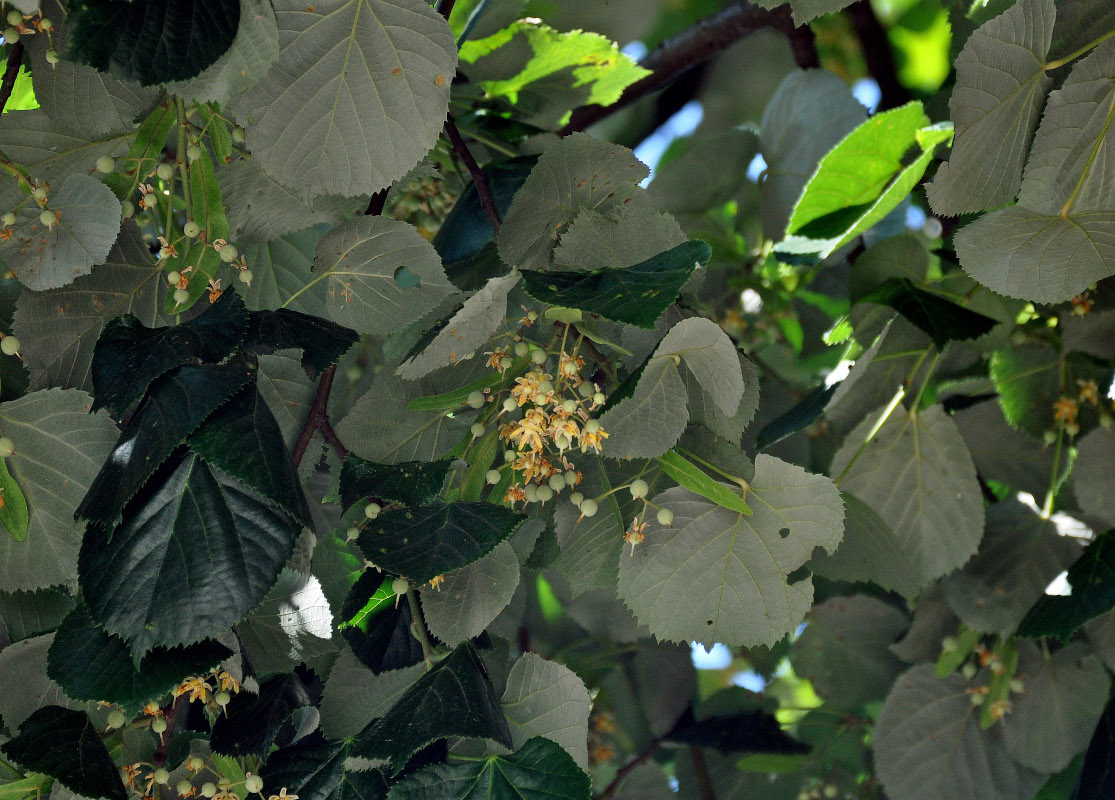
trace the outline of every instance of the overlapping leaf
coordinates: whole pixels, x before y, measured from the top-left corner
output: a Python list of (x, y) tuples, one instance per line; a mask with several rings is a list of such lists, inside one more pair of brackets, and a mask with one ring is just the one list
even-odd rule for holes
[(367, 570), (356, 582), (347, 596), (341, 610), (341, 632), (357, 659), (376, 674), (408, 667), (418, 663), (424, 658), (421, 645), (411, 631), (413, 616), (408, 602), (400, 602), (390, 585), (391, 581), (381, 573)]
[(1067, 579), (1070, 589), (1070, 595), (1042, 595), (1018, 625), (1018, 634), (1022, 636), (1057, 636), (1066, 638), (1087, 621), (1115, 607), (1115, 531), (1107, 531), (1093, 540), (1068, 570)]
[(588, 723), (591, 703), (587, 689), (580, 679), (568, 668), (528, 652), (516, 660), (507, 678), (506, 687), (500, 702), (509, 722), (514, 747), (523, 747), (532, 737), (541, 736), (562, 746), (582, 770), (588, 770)]
[(289, 793), (305, 800), (382, 800), (387, 796), (388, 782), (379, 769), (356, 771), (346, 767), (346, 761), (352, 749), (351, 742), (301, 742), (272, 753), (261, 773), (264, 785), (286, 787)]
[(446, 644), (454, 645), (481, 634), (511, 601), (520, 581), (520, 564), (514, 549), (509, 542), (502, 542), (483, 558), (468, 566), (445, 574), (444, 580), (435, 590), (423, 592), (423, 612), (430, 632)]
[(422, 506), (434, 502), (440, 493), (452, 461), (448, 459), (430, 462), (420, 461), (389, 465), (370, 462), (351, 454), (345, 460), (340, 476), (339, 488), (342, 505), (346, 510), (361, 499), (371, 498), (399, 502), (408, 506)]
[(311, 315), (289, 309), (282, 308), (272, 311), (256, 311), (249, 314), (248, 330), (244, 342), (243, 349), (260, 354), (269, 354), (280, 349), (299, 349), (303, 351), (302, 361), (304, 369), (311, 378), (315, 378), (323, 371), (336, 364), (338, 360), (359, 338), (354, 331)]
[(296, 741), (314, 730), (319, 720), (319, 715), (311, 697), (297, 674), (286, 674), (271, 679), (260, 686), (258, 694), (242, 691), (234, 695), (222, 714), (213, 725), (210, 744), (214, 752), (234, 756), (254, 755), (261, 759), (267, 756), (274, 744), (280, 747)]
[(320, 706), (322, 732), (330, 739), (342, 739), (356, 735), (373, 720), (381, 716), (392, 707), (399, 698), (426, 670), (419, 662), (409, 667), (376, 674), (361, 663), (351, 650), (342, 651), (329, 673)]

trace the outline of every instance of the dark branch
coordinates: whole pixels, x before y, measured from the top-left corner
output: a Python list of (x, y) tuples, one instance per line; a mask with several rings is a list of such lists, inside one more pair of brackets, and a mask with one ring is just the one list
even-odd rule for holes
[(815, 35), (809, 25), (794, 26), (791, 18), (786, 20), (786, 25), (778, 27), (788, 38), (793, 56), (798, 67), (802, 69), (816, 69), (821, 67), (820, 57), (816, 47)]
[(437, 6), (437, 11), (447, 20), (449, 19), (454, 7), (456, 0), (440, 0)]
[(13, 92), (15, 83), (22, 60), (24, 46), (22, 42), (17, 42), (10, 49), (3, 77), (0, 83), (0, 113), (2, 113)]
[(847, 9), (861, 46), (862, 51), (869, 72), (880, 88), (881, 96), (878, 110), (882, 111), (903, 105), (911, 99), (910, 93), (899, 81), (893, 50), (886, 30), (876, 16), (868, 0), (858, 0)]
[(694, 770), (699, 792), (702, 800), (717, 800), (703, 753), (699, 746), (691, 746), (690, 751), (694, 766)]
[(699, 21), (678, 35), (667, 40), (641, 61), (640, 65), (652, 73), (628, 87), (617, 102), (609, 106), (594, 105), (584, 106), (574, 110), (571, 120), (558, 134), (563, 135), (582, 130), (647, 95), (661, 89), (687, 70), (719, 53), (743, 37), (765, 27), (773, 27), (783, 31), (794, 30), (788, 6), (783, 6), (773, 11), (767, 11), (743, 0), (737, 0), (726, 8)]
[(634, 770), (651, 758), (657, 751), (660, 745), (660, 740), (655, 739), (637, 756), (618, 770), (614, 779), (598, 797), (597, 800), (610, 800), (617, 792), (623, 780)]
[(487, 178), (472, 155), (450, 115), (446, 119), (445, 130), (455, 151), (465, 165), (471, 176), (479, 197), (481, 206), (494, 232), (498, 235), (502, 222), (500, 215)]
[(292, 462), (297, 470), (308, 448), (315, 431), (320, 431), (342, 458), (348, 453), (333, 432), (328, 420), (327, 411), (329, 396), (336, 370), (336, 365), (323, 372), (320, 378), (310, 411), (296, 442), (292, 454)]

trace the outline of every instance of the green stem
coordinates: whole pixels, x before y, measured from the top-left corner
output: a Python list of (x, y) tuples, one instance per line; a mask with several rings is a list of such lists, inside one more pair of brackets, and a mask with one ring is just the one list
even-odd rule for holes
[(180, 97), (175, 96), (178, 130), (178, 136), (176, 158), (176, 163), (181, 180), (187, 213), (187, 219), (193, 220), (193, 210), (190, 193), (188, 169), (186, 162), (186, 133), (187, 123), (184, 105)]
[(433, 648), (426, 631), (424, 619), (418, 602), (416, 590), (412, 586), (407, 589), (406, 598), (412, 614), (411, 632), (420, 643), (426, 664), (427, 671), (432, 668), (433, 660)]
[(1115, 34), (1115, 28), (1074, 52), (1060, 59), (1047, 63), (1044, 67), (1045, 71), (1056, 69), (1072, 61), (1096, 47), (1104, 41)]

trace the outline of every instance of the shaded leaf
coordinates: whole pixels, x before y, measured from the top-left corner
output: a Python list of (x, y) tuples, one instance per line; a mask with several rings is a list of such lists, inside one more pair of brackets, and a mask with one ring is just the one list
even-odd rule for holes
[(755, 709), (731, 714), (711, 716), (697, 721), (687, 714), (666, 737), (666, 741), (701, 747), (713, 748), (726, 755), (733, 753), (784, 753), (789, 754), (808, 753), (811, 748), (783, 732), (780, 724), (771, 713)]
[(1110, 468), (1115, 456), (1115, 435), (1103, 427), (1098, 427), (1077, 442), (1077, 457), (1074, 464), (1072, 485), (1073, 493), (1084, 512), (1097, 517), (1115, 526), (1115, 483)]
[(409, 687), (425, 672), (424, 665), (416, 663), (409, 667), (376, 673), (364, 666), (351, 650), (344, 649), (328, 675), (320, 707), (322, 733), (333, 740), (355, 736), (370, 722), (386, 713)]
[(308, 742), (285, 747), (271, 754), (261, 773), (265, 787), (286, 787), (289, 793), (303, 800), (382, 800), (387, 796), (388, 782), (380, 770), (355, 771), (346, 768), (346, 761), (353, 747), (349, 742)]
[(376, 674), (411, 666), (421, 662), (424, 656), (420, 643), (410, 630), (413, 618), (409, 603), (399, 598), (392, 589), (390, 577), (368, 569), (360, 577), (347, 595), (340, 614), (342, 634), (358, 660)]
[(66, 615), (75, 605), (75, 600), (59, 589), (52, 588), (28, 592), (0, 592), (0, 619), (5, 627), (10, 641), (17, 642), (56, 629)]
[(55, 634), (50, 633), (11, 644), (0, 650), (0, 714), (6, 727), (13, 732), (36, 711), (46, 706), (63, 706), (67, 708), (81, 708), (80, 704), (67, 697), (60, 686), (47, 676), (48, 653)]
[(796, 404), (780, 416), (763, 427), (758, 433), (756, 439), (756, 449), (763, 450), (771, 446), (813, 423), (824, 411), (837, 388), (835, 384), (831, 386), (819, 386), (812, 390)]
[(1115, 607), (1115, 531), (1108, 531), (1097, 536), (1067, 571), (1067, 579), (1071, 592), (1068, 596), (1056, 595), (1042, 595), (1018, 625), (1019, 636), (1056, 636), (1066, 639), (1085, 622)]
[[(475, 257), (495, 235), (483, 210), (474, 184), (470, 183), (458, 197), (452, 209), (439, 228), (433, 240), (434, 247), (447, 265)], [(482, 170), (488, 181), (490, 192), (502, 217), (507, 214), (515, 194), (522, 185), (538, 160), (536, 156), (524, 156), (483, 165)]]
[(996, 320), (958, 305), (914, 285), (907, 278), (890, 278), (863, 297), (861, 301), (890, 306), (928, 335), (940, 350), (950, 341), (975, 339), (989, 332), (998, 324)]
[(300, 678), (293, 673), (274, 678), (261, 685), (258, 694), (242, 691), (235, 694), (213, 726), (210, 744), (214, 752), (234, 756), (254, 755), (264, 760), (274, 744), (282, 747), (296, 741), (316, 728), (319, 716), (311, 698)]
[(443, 583), (433, 590), (424, 590), (422, 595), (424, 616), (430, 631), (440, 640), (451, 646), (481, 634), (510, 602), (520, 581), (519, 560), (510, 542), (502, 542), (488, 554), (471, 565), (445, 574)]
[(435, 501), (440, 494), (453, 460), (449, 459), (429, 462), (420, 461), (391, 464), (376, 464), (349, 453), (345, 459), (339, 479), (339, 485), (342, 507), (346, 510), (360, 500), (371, 499), (394, 501), (413, 507), (426, 505)]
[(1111, 795), (1115, 788), (1115, 764), (1111, 763), (1115, 755), (1115, 706), (1109, 703), (1097, 726), (1085, 755), (1079, 780), (1071, 796), (1071, 800), (1101, 800)]
[(282, 349), (299, 349), (303, 351), (302, 364), (308, 376), (314, 378), (330, 367), (335, 365), (340, 358), (359, 338), (355, 331), (317, 317), (288, 309), (281, 308), (273, 311), (260, 311), (250, 312), (248, 329), (243, 346), (245, 350), (259, 354), (269, 354)]

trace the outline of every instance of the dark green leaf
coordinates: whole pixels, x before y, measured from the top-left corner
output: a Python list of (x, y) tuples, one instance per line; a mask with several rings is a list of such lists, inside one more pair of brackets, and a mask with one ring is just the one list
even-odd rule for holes
[(111, 455), (105, 462), (75, 514), (77, 518), (104, 526), (110, 530), (119, 522), (122, 509), (191, 433), (253, 377), (251, 371), (243, 364), (186, 365), (158, 379), (126, 425)]
[(0, 592), (0, 616), (11, 642), (17, 642), (55, 629), (74, 606), (76, 601), (58, 588), (50, 588), (31, 591)]
[(345, 769), (345, 762), (352, 748), (351, 742), (329, 741), (319, 743), (301, 743), (280, 749), (271, 755), (260, 774), (265, 787), (286, 787), (289, 794), (296, 795), (302, 800), (383, 800), (387, 795), (388, 781), (380, 770), (354, 771)]
[(412, 583), (421, 584), (436, 576), (468, 565), (480, 559), (512, 534), (525, 517), (505, 507), (483, 502), (438, 503), (415, 509), (403, 509), (384, 512), (362, 531), (358, 540), (361, 550), (377, 567), (408, 578)]
[(506, 756), (495, 755), (462, 764), (447, 764), (431, 766), (397, 783), (388, 794), (389, 800), (463, 800), (482, 797), (488, 800), (589, 800), (591, 794), (589, 777), (560, 746), (546, 738), (534, 737), (526, 742), (518, 751)]
[(275, 310), (250, 312), (248, 329), (243, 348), (259, 354), (270, 354), (276, 350), (290, 348), (303, 350), (302, 365), (308, 376), (312, 378), (337, 363), (338, 359), (360, 338), (355, 331), (327, 320), (285, 308)]
[(1085, 755), (1078, 783), (1069, 800), (1103, 800), (1115, 796), (1115, 703), (1109, 703), (1097, 726)]
[(391, 465), (374, 463), (360, 458), (350, 453), (346, 458), (339, 478), (342, 507), (346, 510), (359, 500), (373, 498), (398, 502), (408, 506), (419, 506), (431, 503), (437, 499), (453, 461), (449, 459), (431, 462), (407, 462)]
[(134, 661), (156, 645), (171, 646), (196, 642), (216, 634), (242, 618), (263, 599), (292, 553), (299, 526), (252, 490), (191, 454), (165, 467), (151, 482), (158, 487), (140, 498), (133, 512), (111, 537), (93, 525), (85, 532), (78, 567), (80, 585), (96, 621), (131, 642)]
[(289, 513), (305, 527), (313, 527), (310, 511), (299, 479), (285, 446), (279, 426), (255, 385), (251, 385), (222, 407), (198, 430), (188, 439), (188, 446), (208, 463), (240, 480)]
[(120, 779), (118, 770), (96, 728), (85, 712), (66, 709), (59, 706), (46, 706), (36, 711), (21, 724), (19, 736), (0, 746), (0, 750), (24, 769), (52, 776), (71, 791), (88, 798), (108, 798), (112, 800), (128, 800), (128, 795)]
[(949, 341), (974, 339), (987, 333), (995, 327), (997, 321), (982, 314), (977, 313), (917, 287), (908, 278), (890, 278), (860, 300), (888, 306), (898, 311), (911, 322), (931, 337), (938, 348), (942, 350)]
[(797, 754), (810, 752), (810, 747), (783, 732), (780, 724), (774, 716), (766, 711), (755, 709), (722, 716), (714, 716), (697, 721), (690, 711), (666, 737), (667, 741), (703, 747), (713, 747), (725, 754), (736, 752)]
[(77, 605), (63, 621), (56, 633), (48, 655), (47, 674), (72, 699), (82, 701), (103, 701), (121, 705), (129, 716), (137, 714), (147, 702), (157, 700), (188, 676), (205, 673), (233, 654), (230, 649), (211, 639), (184, 647), (170, 648), (156, 648), (144, 656), (137, 669), (126, 641), (98, 626), (84, 605)]
[(149, 383), (172, 369), (196, 359), (210, 363), (219, 362), (232, 353), (243, 340), (248, 328), (248, 313), (241, 299), (232, 291), (227, 291), (202, 314), (184, 325), (148, 328), (132, 315), (124, 315), (106, 324), (95, 346), (92, 364), (92, 377), (95, 397), (93, 411), (104, 406), (120, 416), (134, 400), (141, 396)]
[(239, 0), (148, 0), (138, 3), (127, 0), (87, 0), (71, 7), (68, 23), (72, 26), (68, 56), (125, 80), (137, 80), (144, 85), (189, 79), (197, 75), (227, 51), (235, 38), (240, 18)]
[[(511, 746), (511, 734), (484, 665), (471, 644), (466, 641), (413, 685), (384, 716), (373, 722), (357, 737), (353, 755), (366, 758), (387, 760), (395, 774), (402, 769), (413, 754), (432, 742), (451, 736), (491, 739), (507, 747)], [(571, 766), (579, 771), (569, 756), (565, 755)]]
[(1056, 636), (1066, 639), (1085, 622), (1115, 607), (1115, 531), (1107, 531), (1092, 541), (1068, 571), (1067, 580), (1073, 592), (1068, 596), (1043, 595), (1018, 626), (1018, 635), (1027, 637)]
[(794, 406), (760, 430), (756, 439), (756, 450), (763, 450), (807, 426), (820, 417), (836, 389), (837, 383), (830, 386), (818, 386), (811, 391)]
[(702, 241), (689, 241), (627, 269), (602, 269), (589, 272), (551, 272), (523, 271), (523, 286), (527, 293), (541, 302), (597, 314), (603, 317), (649, 329), (668, 306), (674, 302), (678, 293), (699, 265), (707, 264), (712, 250)]
[(273, 743), (281, 747), (296, 741), (313, 730), (317, 723), (318, 713), (305, 686), (296, 674), (288, 674), (271, 679), (261, 686), (258, 695), (243, 691), (234, 695), (222, 714), (214, 724), (209, 744), (215, 752), (233, 756), (255, 755), (265, 759)]
[[(446, 265), (473, 257), (493, 238), (494, 232), (480, 204), (479, 197), (474, 185), (470, 184), (459, 196), (452, 210), (442, 224), (433, 240), (433, 245)], [(488, 179), (490, 190), (501, 215), (506, 215), (515, 193), (522, 185), (537, 161), (537, 156), (526, 156), (486, 165), (482, 169)]]
[(347, 595), (341, 611), (339, 629), (359, 660), (375, 673), (399, 669), (419, 663), (423, 658), (422, 646), (409, 630), (413, 619), (409, 603), (404, 600), (400, 602), (390, 586), (391, 578), (374, 570), (366, 570)]

